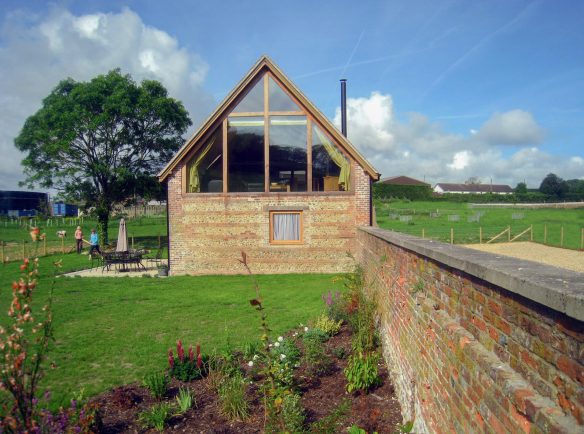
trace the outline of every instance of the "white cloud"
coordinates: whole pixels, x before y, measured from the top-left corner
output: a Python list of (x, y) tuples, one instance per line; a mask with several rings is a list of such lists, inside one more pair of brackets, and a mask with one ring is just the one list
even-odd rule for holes
[[(543, 140), (543, 130), (535, 121), (531, 113), (520, 110), (513, 110), (503, 113), (496, 113), (479, 128), (470, 129), (468, 135), (456, 134), (445, 131), (441, 125), (431, 121), (421, 113), (411, 113), (405, 123), (396, 119), (392, 97), (374, 92), (367, 98), (348, 99), (348, 134), (351, 141), (384, 176), (406, 175), (424, 179), (429, 183), (446, 182), (463, 182), (472, 176), (498, 183), (506, 183), (514, 186), (525, 179), (530, 187), (537, 187), (546, 174), (554, 172), (566, 179), (583, 177), (584, 161), (583, 156), (561, 157), (547, 153), (534, 146)], [(524, 145), (510, 154), (508, 147), (501, 145)], [(336, 109), (335, 125), (340, 125), (340, 109)]]
[(20, 163), (23, 157), (14, 147), (13, 140), (18, 133), (26, 118), (39, 109), (43, 98), (48, 95), (60, 80), (71, 77), (79, 81), (85, 81), (117, 67), (137, 80), (154, 79), (161, 81), (171, 96), (183, 102), (196, 126), (213, 107), (212, 97), (201, 89), (209, 67), (198, 55), (180, 47), (176, 39), (164, 32), (144, 24), (139, 16), (129, 9), (124, 9), (119, 13), (100, 13), (76, 16), (63, 9), (53, 9), (47, 17), (36, 17), (24, 12), (14, 12), (8, 15), (2, 25), (0, 36), (0, 103), (4, 111), (0, 119), (0, 151), (3, 157), (0, 161), (0, 189), (17, 188), (17, 182), (23, 179)]
[(535, 121), (531, 113), (517, 109), (503, 113), (495, 113), (478, 131), (477, 136), (488, 144), (497, 145), (518, 145), (520, 146), (538, 144), (542, 142), (544, 133), (542, 128)]

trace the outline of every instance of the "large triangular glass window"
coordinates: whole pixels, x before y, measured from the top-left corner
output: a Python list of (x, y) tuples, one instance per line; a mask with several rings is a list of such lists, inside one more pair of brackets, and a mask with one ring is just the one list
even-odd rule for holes
[(269, 83), (268, 87), (269, 95), (269, 108), (270, 112), (293, 111), (299, 111), (301, 110), (298, 106), (278, 84), (274, 81), (272, 77), (269, 77)]
[(259, 113), (264, 111), (264, 93), (263, 78), (260, 78), (247, 93), (243, 98), (233, 110), (233, 113)]

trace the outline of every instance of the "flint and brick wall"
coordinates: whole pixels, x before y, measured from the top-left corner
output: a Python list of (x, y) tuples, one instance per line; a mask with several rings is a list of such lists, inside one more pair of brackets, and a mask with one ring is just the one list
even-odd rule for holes
[(500, 433), (583, 433), (584, 426), (584, 274), (395, 233), (373, 228), (363, 228), (358, 231), (358, 259), (365, 269), (368, 293), (378, 304), (384, 356), (390, 368), (405, 419), (416, 419), (415, 432)]
[[(243, 193), (213, 194), (185, 194), (181, 182), (181, 165), (177, 166), (168, 179), (169, 239), (170, 271), (172, 275), (187, 274), (240, 274), (245, 272), (238, 260), (243, 249), (248, 256), (253, 273), (264, 273), (347, 272), (353, 268), (353, 261), (346, 254), (355, 252), (355, 243), (358, 226), (369, 224), (369, 177), (356, 163), (352, 164), (352, 175), (354, 188), (352, 192), (304, 193)], [(270, 245), (269, 240), (269, 212), (279, 210), (302, 210), (304, 243), (300, 245)]]

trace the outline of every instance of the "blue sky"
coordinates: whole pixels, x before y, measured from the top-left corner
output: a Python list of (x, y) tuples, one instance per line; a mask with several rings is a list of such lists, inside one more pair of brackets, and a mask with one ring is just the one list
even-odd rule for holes
[(155, 78), (163, 82), (172, 95), (185, 103), (197, 127), (262, 54), (268, 54), (323, 112), (338, 124), (339, 78), (348, 78), (349, 138), (384, 176), (408, 175), (432, 182), (463, 182), (472, 176), (488, 182), (512, 184), (525, 180), (535, 188), (550, 171), (566, 179), (584, 178), (584, 2), (578, 0), (532, 1), (513, 0), (497, 1), (298, 1), (286, 3), (269, 1), (234, 1), (216, 2), (139, 0), (133, 1), (104, 1), (94, 0), (53, 2), (10, 0), (0, 3), (0, 133), (0, 189), (15, 188), (21, 178), (20, 155), (11, 144), (26, 118), (39, 108), (42, 99), (65, 76), (84, 81), (118, 66), (138, 79)]

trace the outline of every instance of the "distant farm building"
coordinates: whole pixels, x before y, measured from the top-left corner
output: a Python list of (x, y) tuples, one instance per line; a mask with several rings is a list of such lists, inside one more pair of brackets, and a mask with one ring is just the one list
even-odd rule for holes
[(42, 209), (47, 209), (48, 203), (48, 193), (18, 191), (0, 191), (0, 215), (6, 215), (12, 217), (34, 216)]
[(394, 185), (410, 185), (425, 186), (430, 187), (430, 185), (422, 181), (406, 176), (396, 176), (384, 178), (380, 180), (380, 183)]
[(434, 193), (441, 194), (449, 193), (454, 194), (486, 194), (488, 193), (504, 195), (512, 194), (513, 190), (509, 185), (489, 184), (461, 184), (439, 183), (433, 189)]

